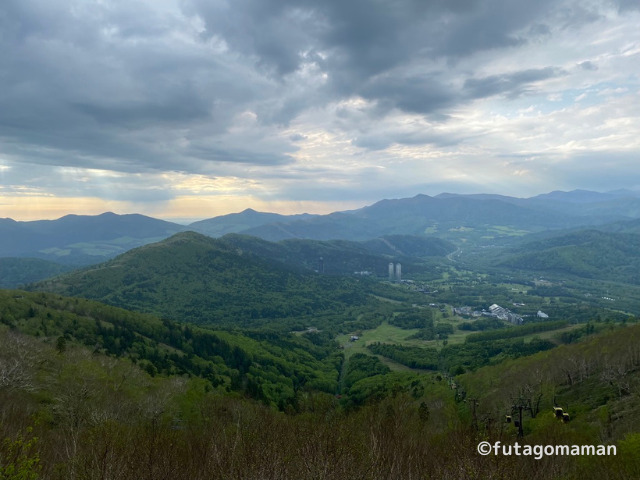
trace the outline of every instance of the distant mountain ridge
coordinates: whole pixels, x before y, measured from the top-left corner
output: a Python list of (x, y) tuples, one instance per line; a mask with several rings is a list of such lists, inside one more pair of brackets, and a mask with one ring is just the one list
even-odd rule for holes
[(519, 198), (489, 194), (464, 195), (445, 193), (436, 196), (418, 195), (411, 198), (386, 199), (356, 210), (330, 213), (326, 215), (284, 215), (247, 209), (241, 212), (199, 221), (186, 226), (137, 214), (119, 215), (110, 212), (95, 216), (69, 215), (56, 220), (18, 222), (11, 219), (0, 219), (0, 257), (33, 257), (70, 265), (86, 265), (103, 261), (136, 247), (161, 240), (179, 232), (191, 230), (213, 237), (220, 237), (230, 233), (239, 233), (273, 241), (293, 239), (365, 241), (397, 235), (429, 236), (457, 242), (479, 242), (490, 243), (500, 239), (540, 232), (580, 227), (599, 228), (604, 225), (640, 219), (640, 192), (624, 190), (604, 193), (577, 190), (570, 192), (554, 192), (529, 198)]
[(0, 219), (0, 257), (34, 257), (71, 265), (81, 265), (99, 262), (135, 247), (166, 238), (188, 228), (184, 226), (138, 214), (118, 215), (110, 211), (96, 216), (82, 215), (68, 215), (56, 220), (44, 220), (20, 222), (9, 219)]
[[(396, 234), (415, 235), (432, 234), (451, 239), (456, 237), (461, 230), (479, 230), (481, 236), (488, 237), (492, 228), (497, 226), (527, 232), (566, 228), (571, 226), (590, 225), (640, 217), (640, 198), (623, 198), (612, 202), (596, 202), (590, 205), (590, 210), (585, 213), (573, 202), (568, 209), (556, 202), (489, 195), (464, 195), (444, 194), (436, 197), (420, 195), (410, 198), (383, 200), (358, 210), (345, 213), (339, 212), (306, 220), (291, 221), (286, 223), (266, 224), (240, 232), (274, 241), (290, 238), (309, 238), (323, 240), (338, 238), (353, 240), (362, 240)], [(621, 202), (627, 202), (626, 215), (619, 214)]]

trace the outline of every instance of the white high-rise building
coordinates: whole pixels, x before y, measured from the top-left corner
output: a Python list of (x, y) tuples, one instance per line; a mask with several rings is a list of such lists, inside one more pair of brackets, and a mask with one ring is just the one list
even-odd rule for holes
[(394, 279), (394, 265), (391, 261), (388, 266), (388, 271), (389, 281), (393, 281)]
[(395, 266), (395, 281), (400, 282), (401, 280), (401, 264), (399, 263), (398, 262)]

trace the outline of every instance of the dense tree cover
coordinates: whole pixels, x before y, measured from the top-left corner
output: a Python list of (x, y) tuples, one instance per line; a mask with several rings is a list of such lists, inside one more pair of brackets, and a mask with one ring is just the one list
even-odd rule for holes
[(310, 274), (302, 274), (284, 266), (237, 250), (222, 242), (190, 232), (177, 235), (163, 242), (135, 249), (106, 263), (38, 284), (37, 289), (68, 295), (95, 299), (113, 305), (177, 320), (205, 324), (255, 326), (286, 318), (339, 313), (350, 307), (370, 304), (373, 300), (368, 293), (366, 280)]
[(0, 288), (15, 288), (66, 272), (70, 270), (70, 267), (46, 260), (35, 258), (22, 258), (6, 257), (0, 259)]
[[(285, 414), (257, 402), (211, 390), (205, 380), (174, 375), (153, 377), (129, 360), (110, 358), (70, 343), (62, 354), (53, 345), (6, 329), (0, 328), (0, 368), (20, 363), (20, 370), (5, 376), (0, 393), (0, 471), (6, 478), (97, 479), (103, 478), (142, 479), (277, 478), (281, 479), (350, 478), (377, 480), (392, 478), (458, 479), (477, 478), (569, 479), (636, 478), (640, 473), (637, 427), (637, 405), (626, 405), (625, 416), (614, 415), (632, 393), (625, 393), (624, 382), (634, 380), (629, 386), (633, 390), (639, 379), (631, 374), (640, 363), (636, 331), (621, 332), (622, 336), (529, 357), (459, 377), (457, 389), (440, 376), (396, 372), (362, 378), (351, 387), (349, 396), (338, 401), (333, 395), (298, 392), (298, 413)], [(616, 457), (528, 456), (479, 456), (476, 449), (478, 442), (559, 445), (612, 443), (618, 448)], [(513, 393), (525, 395), (528, 385), (539, 380), (530, 372), (544, 372), (542, 412), (535, 419), (525, 418), (525, 439), (518, 439), (513, 428), (501, 421)], [(552, 397), (547, 388), (563, 389), (569, 382), (562, 359), (575, 359), (567, 368), (574, 388), (558, 391), (563, 406), (570, 401), (572, 421), (563, 425), (551, 414)], [(589, 407), (594, 387), (618, 393), (601, 405), (613, 415)], [(602, 376), (609, 366), (627, 364), (627, 371), (615, 376)], [(587, 393), (580, 386), (596, 380)], [(465, 402), (458, 390), (465, 389)]]
[(465, 340), (467, 342), (483, 342), (518, 337), (546, 331), (556, 330), (567, 326), (568, 322), (564, 320), (558, 320), (554, 321), (534, 322), (508, 328), (496, 329), (468, 335)]
[(347, 364), (343, 380), (343, 386), (347, 389), (360, 380), (377, 375), (389, 373), (390, 369), (380, 361), (377, 357), (368, 355), (361, 353), (356, 353), (350, 357), (348, 364)]
[(377, 342), (366, 346), (372, 353), (386, 357), (411, 368), (437, 370), (439, 367), (439, 356), (438, 351), (434, 348), (426, 348), (397, 345)]
[(407, 340), (417, 339), (427, 341), (438, 339), (444, 340), (448, 338), (449, 335), (454, 333), (454, 327), (449, 323), (443, 322), (439, 322), (434, 325), (432, 320), (426, 322), (426, 326), (421, 328), (416, 332), (409, 336)]
[(421, 328), (415, 333), (406, 338), (410, 340), (414, 339), (428, 341), (433, 340), (437, 338), (445, 338), (447, 337), (447, 333), (443, 333), (441, 337), (440, 334), (436, 334), (436, 330), (435, 327), (429, 327), (425, 328)]
[(445, 338), (449, 335), (454, 333), (454, 328), (452, 324), (445, 322), (437, 322), (434, 327), (436, 335), (440, 338)]
[[(409, 372), (402, 372), (395, 371), (387, 373), (364, 377), (351, 386), (346, 396), (342, 398), (340, 405), (348, 410), (368, 404), (374, 404), (387, 398), (405, 394), (413, 399), (419, 399), (423, 401), (428, 399), (448, 403), (453, 400), (441, 376), (434, 376)], [(452, 420), (452, 418), (439, 418), (440, 421)], [(426, 417), (420, 420), (425, 421)], [(433, 402), (425, 402), (431, 404)]]
[(51, 294), (16, 291), (0, 291), (0, 323), (36, 336), (77, 341), (89, 346), (95, 351), (130, 358), (150, 374), (185, 374), (202, 377), (208, 381), (211, 387), (243, 392), (252, 397), (284, 408), (295, 403), (296, 393), (302, 390), (318, 390), (334, 393), (338, 387), (337, 381), (343, 359), (332, 339), (322, 334), (293, 335), (289, 333), (263, 332), (214, 331), (132, 312), (81, 299), (62, 297)]
[[(456, 249), (452, 244), (444, 240), (428, 237), (397, 235), (361, 242), (342, 240), (330, 240), (290, 239), (277, 242), (271, 242), (247, 235), (229, 234), (218, 240), (222, 244), (226, 244), (261, 258), (273, 260), (294, 267), (330, 274), (352, 274), (356, 272), (367, 271), (376, 276), (387, 277), (389, 260), (399, 260), (413, 272), (427, 271), (420, 257), (443, 256)], [(319, 266), (322, 257), (322, 268)]]
[(589, 322), (579, 328), (575, 328), (570, 331), (565, 331), (560, 334), (559, 338), (562, 343), (572, 343), (599, 332), (610, 328), (612, 324), (601, 322)]
[(466, 342), (461, 344), (447, 345), (440, 350), (440, 366), (443, 371), (448, 371), (457, 374), (469, 370), (474, 370), (490, 363), (498, 363), (507, 358), (516, 358), (533, 354), (542, 351), (551, 349), (556, 346), (552, 341), (533, 338), (529, 343), (521, 339), (509, 339), (480, 342)]
[[(220, 242), (240, 249), (244, 252), (249, 252), (260, 258), (273, 260), (279, 263), (297, 267), (301, 270), (316, 271), (326, 274), (352, 274), (356, 271), (366, 270), (376, 275), (385, 275), (389, 258), (371, 253), (362, 243), (343, 240), (336, 240), (324, 241), (300, 239), (285, 240), (276, 243), (245, 235), (231, 234), (221, 238)], [(322, 268), (320, 264), (320, 258), (322, 258)]]
[(409, 310), (402, 311), (388, 318), (388, 324), (404, 329), (418, 329), (418, 331), (411, 335), (408, 339), (418, 339), (427, 341), (437, 339), (446, 339), (449, 335), (454, 333), (453, 325), (445, 322), (439, 322), (434, 324), (432, 309), (421, 308), (419, 309), (413, 308)]
[(501, 263), (504, 267), (570, 274), (585, 278), (594, 278), (610, 280), (638, 285), (640, 281), (640, 262), (637, 253), (640, 248), (640, 235), (629, 233), (611, 233), (592, 230), (584, 230), (529, 243), (516, 250), (512, 256)]
[(474, 370), (487, 364), (500, 362), (507, 358), (516, 358), (529, 355), (556, 347), (555, 344), (547, 340), (533, 339), (529, 342), (518, 340), (502, 340), (486, 342), (474, 342), (443, 346), (440, 350), (430, 347), (419, 347), (376, 342), (367, 347), (372, 353), (389, 358), (401, 364), (411, 368), (434, 370), (439, 370), (456, 374), (462, 373), (467, 370)]
[(426, 308), (418, 309), (415, 308), (408, 311), (401, 312), (389, 319), (389, 324), (405, 329), (424, 329), (422, 328), (430, 329), (434, 329), (433, 315), (432, 311)]

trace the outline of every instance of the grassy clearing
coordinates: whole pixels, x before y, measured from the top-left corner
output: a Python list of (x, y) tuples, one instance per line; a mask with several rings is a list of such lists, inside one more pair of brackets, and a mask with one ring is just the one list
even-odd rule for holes
[[(414, 345), (420, 341), (410, 340), (406, 338), (419, 331), (416, 329), (406, 330), (390, 325), (386, 321), (376, 328), (371, 330), (360, 331), (338, 336), (336, 339), (343, 348), (347, 359), (355, 353), (370, 353), (365, 346), (371, 343), (380, 342), (402, 344), (410, 344)], [(350, 338), (354, 334), (359, 335), (359, 340), (351, 343)]]
[(531, 232), (525, 230), (517, 229), (511, 227), (505, 226), (495, 225), (487, 229), (489, 232), (493, 232), (497, 233), (501, 235), (514, 236), (522, 236), (526, 235)]
[[(365, 347), (375, 342), (396, 344), (400, 345), (425, 348), (442, 348), (443, 344), (442, 340), (432, 340), (428, 341), (416, 339), (409, 339), (410, 336), (418, 332), (418, 329), (402, 329), (384, 322), (375, 329), (360, 331), (338, 336), (336, 339), (344, 350), (345, 358), (347, 360), (355, 353), (373, 354)], [(469, 331), (461, 331), (456, 328), (456, 323), (449, 320), (437, 319), (440, 321), (451, 323), (454, 327), (454, 334), (449, 335), (447, 342), (450, 344), (455, 344), (464, 343), (466, 337), (471, 333), (476, 333)], [(391, 368), (395, 370), (405, 370), (409, 367), (404, 367), (394, 362), (388, 363), (381, 356), (380, 359)], [(359, 340), (352, 342), (349, 337), (355, 334), (359, 336)]]
[[(469, 331), (463, 331), (455, 329), (453, 334), (449, 335), (447, 340), (449, 345), (464, 343), (466, 338), (469, 334), (475, 332)], [(432, 341), (434, 342), (428, 342), (431, 344), (428, 346), (437, 347), (437, 343), (442, 343), (438, 342)]]
[[(425, 342), (417, 340), (407, 340), (407, 338), (418, 331), (417, 329), (406, 330), (390, 325), (386, 321), (376, 328), (371, 330), (360, 331), (338, 336), (336, 339), (344, 350), (345, 360), (348, 360), (355, 353), (373, 354), (365, 347), (372, 343), (379, 342), (418, 346), (424, 346)], [(353, 342), (349, 340), (353, 334), (359, 335), (359, 340)], [(388, 366), (393, 369), (392, 365)]]
[(413, 369), (407, 366), (401, 364), (393, 360), (383, 356), (379, 355), (375, 355), (379, 360), (393, 371), (406, 372), (431, 372), (427, 370)]

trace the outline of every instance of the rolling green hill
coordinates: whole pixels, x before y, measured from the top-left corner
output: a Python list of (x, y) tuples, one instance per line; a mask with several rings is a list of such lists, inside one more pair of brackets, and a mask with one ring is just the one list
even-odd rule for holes
[(368, 270), (382, 276), (387, 269), (388, 258), (370, 253), (362, 244), (343, 240), (322, 241), (294, 239), (277, 242), (269, 242), (256, 237), (234, 234), (230, 234), (221, 238), (221, 242), (253, 254), (258, 257), (273, 260), (304, 271), (321, 271), (327, 274), (351, 274), (356, 271)]
[(499, 264), (504, 267), (541, 272), (564, 273), (581, 277), (615, 281), (640, 285), (640, 235), (627, 233), (611, 233), (592, 230), (583, 230), (526, 244), (515, 250), (510, 257)]
[(8, 257), (4, 258), (0, 258), (0, 288), (14, 288), (39, 281), (71, 270), (71, 267), (42, 259), (34, 258), (25, 258)]
[(378, 238), (362, 242), (343, 240), (326, 240), (290, 239), (277, 242), (271, 242), (247, 235), (229, 234), (221, 238), (220, 242), (265, 259), (270, 259), (292, 266), (300, 267), (317, 272), (320, 268), (320, 258), (322, 258), (322, 266), (325, 274), (351, 274), (355, 272), (368, 271), (375, 275), (387, 277), (389, 260), (402, 260), (406, 265), (410, 264), (413, 271), (423, 269), (418, 265), (423, 257), (441, 257), (455, 250), (455, 246), (449, 242), (438, 238), (420, 236), (398, 235)]
[(276, 261), (261, 258), (227, 242), (214, 239), (192, 232), (184, 232), (160, 242), (132, 250), (108, 262), (37, 284), (34, 288), (66, 295), (90, 298), (114, 305), (177, 320), (211, 324), (256, 325), (263, 319), (288, 318), (342, 312), (349, 306), (363, 305), (371, 301), (362, 285), (363, 280), (303, 273)]

